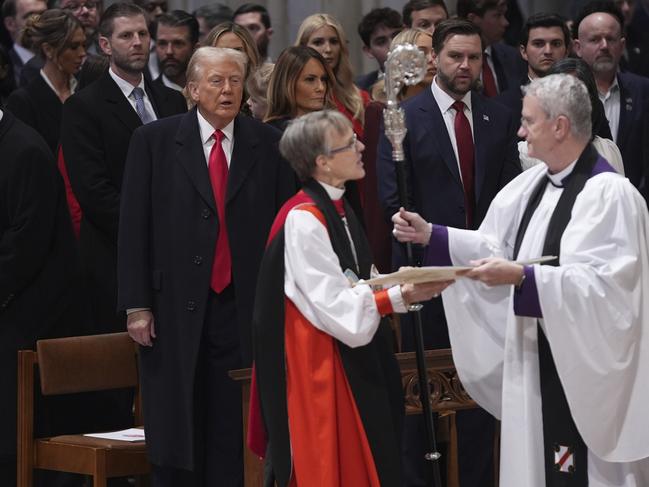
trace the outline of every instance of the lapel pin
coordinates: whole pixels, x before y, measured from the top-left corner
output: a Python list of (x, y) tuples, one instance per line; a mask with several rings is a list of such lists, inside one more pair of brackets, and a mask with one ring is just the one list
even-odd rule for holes
[(483, 120), (486, 121), (490, 121), (489, 117), (487, 115), (483, 114)]

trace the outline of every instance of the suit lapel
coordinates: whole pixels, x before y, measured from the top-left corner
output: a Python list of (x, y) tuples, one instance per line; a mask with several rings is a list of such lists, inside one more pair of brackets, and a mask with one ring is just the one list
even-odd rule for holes
[(617, 144), (620, 148), (625, 145), (626, 137), (630, 131), (629, 123), (633, 119), (632, 114), (634, 107), (634, 102), (632, 94), (626, 87), (622, 78), (619, 74), (617, 78), (620, 92), (620, 105), (619, 120), (617, 138)]
[(238, 192), (250, 171), (258, 159), (256, 152), (256, 148), (259, 143), (259, 138), (247, 117), (240, 115), (235, 118), (234, 133), (234, 146), (229, 170), (227, 191), (226, 198), (226, 204), (230, 202)]
[(474, 141), (475, 160), (474, 164), (475, 170), (475, 199), (476, 203), (479, 201), (482, 187), (484, 182), (488, 163), (486, 150), (489, 145), (488, 137), (491, 132), (491, 123), (490, 118), (486, 112), (481, 99), (472, 92), (471, 96), (472, 100), (473, 133)]
[(116, 117), (132, 132), (137, 128), (142, 125), (141, 120), (122, 92), (119, 87), (111, 77), (107, 70), (99, 80), (101, 88), (101, 92), (104, 93), (104, 98), (111, 108)]
[[(456, 182), (463, 191), (463, 188), (459, 172), (458, 163), (442, 113), (430, 89), (425, 90), (426, 95), (418, 110), (424, 114), (421, 118), (421, 123), (427, 128), (422, 132), (428, 135), (426, 139), (431, 142), (437, 144), (439, 152), (445, 164)], [(436, 134), (436, 138), (431, 138), (429, 134)]]
[(213, 211), (216, 215), (216, 206), (210, 181), (209, 174), (200, 136), (196, 108), (195, 108), (183, 116), (176, 135), (176, 143), (177, 149), (176, 154), (178, 162), (183, 166), (193, 184), (205, 202)]

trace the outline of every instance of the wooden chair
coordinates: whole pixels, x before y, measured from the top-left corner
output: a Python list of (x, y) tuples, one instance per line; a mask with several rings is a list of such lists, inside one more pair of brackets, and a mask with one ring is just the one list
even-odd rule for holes
[(93, 477), (94, 487), (106, 487), (106, 478), (133, 475), (143, 475), (149, 472), (150, 467), (147, 459), (144, 441), (135, 443), (94, 438), (81, 435), (67, 435), (48, 438), (34, 438), (34, 373), (38, 367), (42, 396), (126, 388), (135, 388), (134, 412), (135, 424), (143, 425), (140, 408), (136, 347), (126, 332), (112, 334), (45, 340), (37, 341), (36, 351), (26, 350), (18, 351), (18, 487), (33, 487), (33, 469), (43, 469), (89, 475)]

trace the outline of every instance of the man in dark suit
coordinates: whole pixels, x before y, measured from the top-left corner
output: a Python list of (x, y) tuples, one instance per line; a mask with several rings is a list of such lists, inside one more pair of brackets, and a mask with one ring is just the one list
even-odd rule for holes
[[(515, 132), (518, 126), (506, 108), (471, 91), (476, 86), (481, 70), (483, 48), (478, 27), (464, 20), (449, 20), (439, 23), (432, 38), (437, 74), (430, 88), (403, 103), (408, 131), (403, 144), (406, 160), (410, 206), (429, 221), (458, 228), (477, 229), (493, 198), (502, 187), (520, 172)], [(479, 487), (492, 485), (493, 443), (494, 419), (485, 412), (481, 410), (457, 413), (460, 479), (462, 487)], [(380, 199), (388, 217), (398, 211), (399, 205), (395, 168), (391, 155), (392, 147), (382, 133), (377, 164)], [(422, 312), (426, 349), (448, 348), (450, 344), (441, 298), (426, 303)], [(423, 437), (421, 424), (414, 425), (408, 420), (406, 425), (405, 464), (409, 485), (427, 485), (422, 478), (424, 446), (415, 444), (417, 439)], [(414, 341), (411, 327), (407, 322), (402, 329), (403, 349), (414, 350)], [(394, 267), (405, 264), (402, 249), (395, 244)]]
[(10, 36), (14, 44), (9, 51), (9, 55), (12, 63), (15, 80), (15, 87), (19, 86), (22, 68), (28, 61), (34, 57), (34, 53), (28, 48), (22, 45), (20, 37), (26, 21), (30, 15), (44, 12), (47, 8), (47, 3), (43, 0), (5, 0), (2, 6), (2, 16), (4, 25)]
[(117, 234), (122, 178), (130, 137), (136, 128), (150, 121), (186, 111), (185, 99), (174, 90), (153, 86), (146, 82), (142, 74), (147, 62), (150, 39), (142, 9), (133, 4), (117, 3), (107, 9), (100, 23), (100, 42), (102, 50), (110, 57), (110, 69), (96, 81), (67, 100), (63, 108), (61, 141), (72, 188), (83, 212), (79, 241), (81, 257), (92, 308), (91, 321), (97, 333), (124, 330), (125, 317), (116, 312), (117, 284), (116, 280)]
[(619, 64), (625, 45), (623, 34), (623, 16), (617, 7), (611, 2), (596, 1), (586, 5), (575, 21), (574, 28), (577, 33), (575, 41), (575, 51), (593, 70), (600, 98), (603, 104), (613, 138), (620, 150), (624, 165), (625, 175), (643, 194), (647, 194), (643, 163), (648, 158), (649, 146), (643, 135), (644, 126), (649, 122), (649, 79), (630, 73), (619, 72)]
[[(16, 404), (17, 350), (32, 349), (38, 339), (81, 334), (81, 315), (76, 307), (80, 303), (78, 280), (78, 256), (64, 194), (63, 182), (57, 170), (52, 154), (39, 134), (9, 113), (0, 111), (0, 372), (2, 387), (0, 398), (0, 479), (3, 486), (15, 486), (16, 462)], [(58, 410), (59, 421), (66, 413)]]
[(273, 219), (280, 206), (297, 190), (295, 176), (276, 148), (280, 135), (274, 128), (238, 114), (242, 99), (246, 57), (231, 49), (204, 47), (196, 51), (189, 64), (187, 89), (196, 107), (185, 115), (168, 118), (138, 129), (134, 134), (127, 160), (119, 230), (119, 308), (128, 311), (128, 332), (141, 346), (141, 372), (145, 425), (154, 486), (242, 485), (241, 389), (228, 375), (228, 370), (251, 366), (251, 322), (257, 274)]
[(384, 66), (392, 39), (403, 27), (401, 16), (397, 11), (389, 7), (373, 9), (362, 18), (358, 26), (358, 32), (363, 42), (363, 51), (368, 57), (377, 61), (378, 65), (378, 69), (357, 77), (354, 83), (360, 88), (369, 92), (372, 87), (378, 80), (383, 78), (384, 70)]
[(199, 26), (195, 17), (182, 10), (173, 10), (158, 17), (157, 24), (157, 36), (155, 49), (159, 63), (160, 75), (155, 81), (156, 84), (180, 91), (186, 86), (186, 71), (188, 63), (194, 51), (198, 46)]
[(458, 0), (457, 9), (458, 17), (469, 21), (480, 28), (485, 46), (481, 73), (482, 93), (487, 97), (493, 97), (509, 88), (518, 84), (527, 71), (527, 67), (516, 49), (502, 42), (505, 30), (509, 24), (505, 17), (507, 10), (507, 0)]
[(555, 61), (565, 58), (568, 54), (571, 41), (570, 33), (565, 21), (559, 14), (545, 13), (538, 13), (529, 17), (525, 23), (522, 32), (519, 47), (522, 59), (527, 63), (527, 73), (517, 84), (508, 88), (495, 97), (494, 100), (505, 105), (510, 109), (515, 120), (521, 120), (523, 94), (521, 89), (521, 85), (527, 85), (532, 79), (545, 76)]

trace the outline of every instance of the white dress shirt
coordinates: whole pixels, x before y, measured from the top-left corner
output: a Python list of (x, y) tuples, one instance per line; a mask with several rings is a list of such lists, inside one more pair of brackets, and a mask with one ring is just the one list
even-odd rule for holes
[[(431, 84), (432, 93), (442, 114), (455, 155), (459, 173), (461, 178), (461, 170), (454, 123), (456, 111), (452, 106), (456, 100), (441, 89), (437, 83), (437, 76)], [(473, 123), (471, 99), (471, 92), (469, 91), (461, 100), (465, 105), (465, 114), (469, 122), (471, 128), (472, 138), (475, 140), (473, 133)]]
[(167, 87), (173, 89), (177, 91), (182, 92), (183, 89), (184, 88), (170, 80), (164, 73), (161, 75), (162, 83)]
[[(210, 153), (215, 142), (213, 135), (216, 129), (205, 119), (199, 110), (196, 110), (197, 115), (201, 140), (206, 162), (209, 166), (209, 159)], [(234, 119), (227, 125), (221, 129), (224, 135), (221, 144), (226, 157), (228, 168), (230, 165), (234, 142)]]
[[(53, 90), (56, 95), (60, 98), (60, 94), (51, 81), (47, 76), (45, 72), (41, 68), (40, 74), (48, 86)], [(78, 83), (77, 79), (73, 76), (70, 76), (69, 84), (70, 90), (71, 95), (75, 93)]]
[(600, 99), (604, 106), (605, 114), (608, 121), (612, 136), (614, 141), (617, 142), (621, 105), (621, 96), (618, 81), (616, 76), (607, 93), (598, 93)]
[[(132, 84), (118, 76), (110, 67), (109, 70), (109, 74), (118, 86), (136, 113), (136, 103), (135, 98), (132, 93), (134, 88)], [(143, 99), (146, 110), (151, 118), (151, 121), (157, 120), (157, 116), (145, 88), (144, 78), (142, 75), (138, 87), (143, 90)]]

